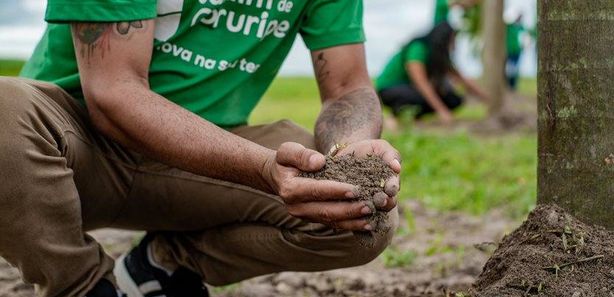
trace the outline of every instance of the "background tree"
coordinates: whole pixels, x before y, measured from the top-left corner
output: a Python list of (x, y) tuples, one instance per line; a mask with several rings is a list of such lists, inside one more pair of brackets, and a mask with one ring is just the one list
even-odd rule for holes
[(482, 35), (484, 46), (482, 55), (483, 67), (483, 77), (485, 89), (490, 98), (489, 107), (489, 114), (491, 118), (500, 117), (504, 106), (505, 100), (506, 85), (504, 76), (505, 72), (506, 48), (506, 27), (503, 19), (504, 7), (504, 0), (482, 0)]
[(614, 114), (612, 110), (614, 99), (614, 55), (614, 6), (611, 0), (580, 1), (574, 0), (539, 0), (538, 5), (538, 41), (539, 61), (538, 65), (539, 113), (539, 147), (538, 194), (540, 203), (555, 203), (584, 219), (614, 229)]

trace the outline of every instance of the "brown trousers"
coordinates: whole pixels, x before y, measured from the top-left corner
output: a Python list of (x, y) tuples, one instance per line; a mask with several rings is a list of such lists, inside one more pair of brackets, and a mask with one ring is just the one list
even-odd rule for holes
[[(375, 246), (368, 247), (359, 244), (359, 237), (352, 232), (332, 230), (322, 225), (306, 222), (289, 215), (279, 197), (237, 184), (188, 173), (145, 158), (104, 137), (93, 128), (83, 107), (59, 87), (46, 83), (22, 79), (0, 78), (0, 255), (20, 270), (25, 281), (36, 285), (39, 296), (83, 296), (101, 277), (112, 279), (113, 261), (85, 231), (106, 227), (159, 232), (154, 242), (157, 252), (181, 265), (200, 273), (206, 282), (213, 285), (224, 285), (260, 275), (282, 271), (315, 271), (360, 265), (372, 261), (389, 243), (395, 231), (375, 236)], [(287, 141), (299, 142), (308, 147), (315, 147), (312, 135), (288, 121), (281, 121), (271, 125), (238, 128), (231, 132), (272, 149)], [(394, 210), (389, 216), (395, 226), (398, 216)]]

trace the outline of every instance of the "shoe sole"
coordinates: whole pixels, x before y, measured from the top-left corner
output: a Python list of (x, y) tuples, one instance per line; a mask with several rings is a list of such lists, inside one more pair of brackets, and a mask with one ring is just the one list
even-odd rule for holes
[(124, 260), (127, 254), (123, 254), (120, 258), (117, 259), (116, 264), (113, 271), (116, 278), (117, 284), (120, 290), (125, 293), (129, 297), (145, 297), (140, 291), (138, 286), (132, 279), (125, 265)]

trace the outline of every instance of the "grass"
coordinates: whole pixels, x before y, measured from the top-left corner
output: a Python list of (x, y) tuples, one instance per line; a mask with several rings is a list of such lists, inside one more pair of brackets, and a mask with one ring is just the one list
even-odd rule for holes
[(18, 60), (0, 60), (0, 76), (17, 76), (19, 73), (24, 63), (24, 61)]
[(412, 265), (417, 257), (418, 257), (418, 253), (412, 250), (401, 250), (393, 246), (387, 249), (381, 254), (380, 258), (382, 259), (384, 266), (390, 268), (407, 267)]
[[(492, 208), (504, 208), (512, 217), (523, 217), (535, 203), (536, 193), (537, 142), (535, 134), (508, 134), (495, 137), (477, 137), (464, 132), (429, 132), (416, 129), (411, 129), (399, 135), (384, 135), (403, 155), (402, 188), (400, 196), (403, 199), (419, 199), (429, 206), (441, 210), (458, 210), (479, 215)], [(301, 77), (284, 77), (276, 80), (250, 118), (250, 124), (259, 124), (270, 123), (284, 118), (289, 119), (312, 131), (320, 109), (319, 94), (314, 79)], [(486, 115), (486, 110), (478, 105), (470, 105), (458, 111), (457, 116), (464, 119), (480, 119)], [(22, 65), (21, 61), (5, 60), (0, 62), (0, 75), (17, 75)], [(526, 95), (535, 95), (536, 85), (535, 80), (520, 80), (520, 92)]]
[(313, 131), (314, 124), (320, 110), (320, 100), (317, 85), (314, 79), (306, 77), (283, 77), (285, 78), (277, 78), (253, 113), (250, 119), (250, 124), (261, 124), (274, 122), (284, 118), (291, 120), (311, 131)]
[(403, 170), (401, 175), (403, 188), (399, 197), (412, 197), (423, 201), (429, 206), (442, 210), (460, 210), (478, 215), (494, 207), (504, 207), (512, 216), (521, 216), (527, 213), (536, 198), (536, 185), (537, 141), (534, 135), (510, 135), (494, 138), (482, 138), (471, 136), (466, 133), (426, 133), (419, 130), (397, 136), (386, 137), (404, 156)]

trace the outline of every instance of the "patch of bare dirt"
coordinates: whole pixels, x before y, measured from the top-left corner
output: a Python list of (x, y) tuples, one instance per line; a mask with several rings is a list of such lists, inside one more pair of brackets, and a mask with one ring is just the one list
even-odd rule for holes
[(585, 224), (556, 206), (546, 205), (537, 208), (530, 214), (528, 220), (518, 229), (504, 238), (500, 246), (486, 265), (476, 284), (475, 296), (533, 296), (614, 297), (614, 232), (609, 232), (600, 227)]
[[(468, 290), (474, 282), (494, 249), (494, 244), (507, 233), (519, 225), (505, 217), (503, 212), (495, 210), (482, 217), (475, 217), (460, 213), (443, 213), (424, 208), (419, 202), (408, 202), (401, 207), (402, 226), (392, 245), (393, 249), (400, 253), (411, 251), (415, 256), (413, 260), (400, 267), (386, 267), (385, 257), (394, 257), (389, 254), (381, 257), (366, 266), (315, 273), (286, 272), (255, 278), (227, 288), (212, 289), (213, 296), (222, 297), (264, 297), (273, 296), (288, 297), (351, 296), (355, 297), (418, 296), (445, 296), (446, 292)], [(92, 233), (111, 255), (116, 257), (129, 249), (141, 233), (112, 230), (100, 230)], [(0, 259), (0, 297), (34, 297), (32, 287), (20, 283), (18, 272)]]

